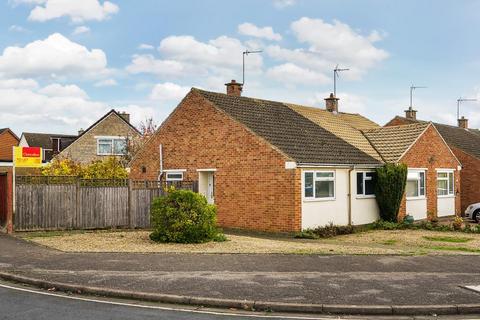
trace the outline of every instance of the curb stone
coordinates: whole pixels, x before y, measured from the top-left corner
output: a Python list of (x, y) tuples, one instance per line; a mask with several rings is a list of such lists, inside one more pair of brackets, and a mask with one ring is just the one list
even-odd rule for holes
[(115, 298), (120, 298), (144, 301), (211, 307), (232, 308), (246, 310), (271, 311), (280, 312), (293, 312), (319, 314), (366, 315), (426, 315), (439, 314), (443, 315), (450, 314), (480, 314), (480, 304), (438, 305), (348, 305), (320, 304), (308, 304), (244, 300), (226, 299), (221, 299), (202, 297), (194, 297), (178, 295), (138, 292), (70, 284), (45, 280), (23, 276), (5, 272), (0, 272), (0, 279), (25, 284), (32, 285), (44, 289), (48, 289), (55, 288), (55, 290), (69, 293), (85, 294)]

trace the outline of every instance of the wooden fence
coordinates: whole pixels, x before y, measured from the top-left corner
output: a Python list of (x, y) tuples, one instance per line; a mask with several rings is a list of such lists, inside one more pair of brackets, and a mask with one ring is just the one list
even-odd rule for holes
[[(82, 229), (119, 228), (148, 228), (150, 224), (150, 206), (155, 197), (163, 196), (166, 184), (160, 181), (140, 181), (125, 179), (120, 180), (98, 179), (79, 179), (72, 177), (58, 177), (16, 176), (16, 197), (15, 204), (14, 225), (15, 231), (46, 230)], [(197, 182), (182, 181), (173, 183), (176, 188), (197, 191)]]

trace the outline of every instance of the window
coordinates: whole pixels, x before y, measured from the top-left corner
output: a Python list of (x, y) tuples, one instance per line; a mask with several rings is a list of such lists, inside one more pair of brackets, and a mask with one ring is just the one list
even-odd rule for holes
[(172, 181), (182, 181), (183, 179), (183, 172), (167, 172), (166, 175), (166, 180), (167, 182)]
[(425, 172), (423, 171), (411, 171), (409, 170), (407, 175), (406, 194), (407, 198), (424, 197), (425, 195)]
[(335, 173), (332, 171), (309, 171), (304, 173), (304, 197), (308, 199), (333, 199), (335, 196)]
[(97, 155), (125, 155), (127, 151), (127, 143), (125, 138), (120, 138), (122, 137), (115, 138), (103, 137), (97, 139)]
[(437, 172), (437, 195), (440, 196), (450, 196), (454, 194), (454, 173), (452, 172)]
[(375, 172), (357, 172), (357, 178), (356, 182), (357, 186), (357, 195), (364, 196), (369, 196), (374, 195), (375, 176)]

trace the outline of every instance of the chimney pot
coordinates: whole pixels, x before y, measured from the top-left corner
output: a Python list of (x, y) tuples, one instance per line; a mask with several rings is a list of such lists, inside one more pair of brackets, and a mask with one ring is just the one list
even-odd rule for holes
[(415, 110), (411, 107), (410, 107), (406, 110), (405, 111), (405, 115), (407, 119), (412, 120), (416, 120), (416, 116), (417, 110)]
[(236, 80), (232, 80), (230, 81), (232, 82), (224, 84), (226, 85), (227, 95), (237, 96), (241, 96), (241, 95), (243, 88), (243, 84), (241, 83), (236, 82)]
[(79, 136), (84, 133), (84, 129), (82, 127), (79, 131), (78, 129), (78, 136)]
[(125, 112), (120, 112), (119, 114), (126, 122), (130, 123), (130, 114), (129, 114)]
[(333, 93), (332, 94), (331, 92), (329, 97), (324, 99), (326, 102), (326, 110), (333, 113), (338, 113), (338, 102), (339, 98), (335, 97)]
[(458, 120), (458, 125), (459, 127), (464, 129), (468, 129), (468, 119), (467, 119), (463, 116), (459, 119)]

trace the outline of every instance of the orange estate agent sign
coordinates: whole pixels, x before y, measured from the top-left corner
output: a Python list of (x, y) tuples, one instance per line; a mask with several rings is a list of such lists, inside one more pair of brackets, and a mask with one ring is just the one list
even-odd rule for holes
[(14, 167), (42, 167), (42, 148), (36, 147), (14, 147)]

